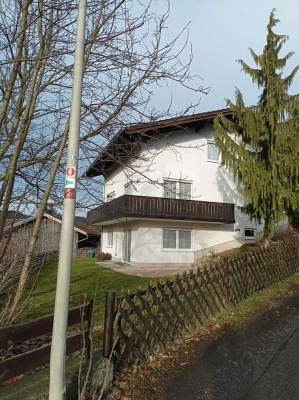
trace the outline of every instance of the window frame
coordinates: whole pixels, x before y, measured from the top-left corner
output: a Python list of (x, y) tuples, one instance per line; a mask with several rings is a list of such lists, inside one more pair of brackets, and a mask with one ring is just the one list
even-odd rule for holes
[[(191, 250), (192, 248), (192, 231), (187, 229), (180, 229), (177, 231), (177, 235), (178, 249), (181, 250)], [(182, 238), (180, 237), (180, 233), (182, 232), (186, 232), (190, 233), (190, 238), (188, 238), (188, 243), (190, 240), (190, 247), (180, 247), (180, 245)], [(185, 238), (184, 239), (185, 241)]]
[[(173, 199), (190, 200), (192, 199), (192, 191), (193, 181), (188, 180), (170, 179), (164, 178), (163, 181), (163, 198)], [(182, 196), (181, 188), (181, 184), (188, 184), (190, 188), (189, 193), (189, 194)], [(175, 185), (175, 189), (171, 190), (167, 189), (166, 184), (169, 182)], [(167, 190), (173, 195), (171, 196), (166, 196)]]
[[(163, 227), (162, 238), (162, 246), (163, 250), (170, 251), (174, 249), (176, 249), (177, 242), (177, 238), (176, 229), (164, 228)], [(164, 235), (165, 232), (174, 232), (175, 234), (175, 238), (174, 236), (175, 242), (175, 247), (164, 247), (165, 238)]]
[[(207, 143), (207, 161), (210, 162), (217, 163), (221, 163), (221, 156), (220, 151), (217, 147), (214, 141), (212, 140), (208, 140)], [(214, 146), (214, 150), (218, 150), (218, 159), (216, 160), (212, 158), (209, 157), (209, 149), (211, 145)]]
[[(174, 199), (178, 198), (177, 197), (177, 181), (175, 180), (167, 179), (163, 179), (163, 198)], [(168, 183), (174, 184), (175, 187), (174, 190), (166, 188)], [(167, 193), (168, 191), (170, 194), (170, 196), (166, 195)]]
[[(162, 250), (165, 252), (172, 251), (184, 252), (188, 252), (192, 251), (193, 247), (193, 233), (192, 229), (186, 228), (169, 228), (165, 227), (167, 228), (162, 228)], [(175, 247), (164, 247), (164, 232), (166, 231), (174, 231), (175, 233)], [(190, 248), (183, 248), (179, 247), (180, 245), (180, 236), (179, 232), (182, 232), (180, 231), (189, 232), (190, 234)]]
[[(124, 195), (132, 195), (134, 187), (132, 183), (133, 182), (129, 182), (125, 184), (124, 187)], [(126, 192), (129, 191), (129, 193)]]
[[(184, 200), (191, 200), (192, 196), (192, 182), (188, 181), (180, 180), (178, 183), (179, 189), (178, 194), (177, 194), (179, 199)], [(183, 193), (181, 190), (181, 184), (185, 185), (188, 184), (189, 186), (189, 193)], [(184, 195), (182, 198), (182, 194)], [(186, 195), (186, 199), (185, 197)]]
[[(244, 239), (247, 240), (255, 240), (256, 238), (256, 228), (244, 228)], [(253, 231), (253, 236), (250, 236), (246, 235), (246, 231)]]

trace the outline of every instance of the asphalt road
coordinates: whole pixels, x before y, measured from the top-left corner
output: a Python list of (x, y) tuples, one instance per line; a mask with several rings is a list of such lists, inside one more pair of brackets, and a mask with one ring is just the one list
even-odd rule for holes
[(240, 329), (230, 332), (217, 341), (199, 345), (197, 359), (191, 363), (186, 365), (179, 375), (173, 378), (167, 388), (169, 400), (239, 400), (243, 399), (250, 400), (292, 400), (299, 399), (299, 287), (294, 290), (293, 295), (283, 300), (275, 309), (266, 311)]

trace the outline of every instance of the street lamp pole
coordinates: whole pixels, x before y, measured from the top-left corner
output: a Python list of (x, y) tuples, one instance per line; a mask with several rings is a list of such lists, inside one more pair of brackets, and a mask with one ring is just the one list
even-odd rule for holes
[(75, 53), (71, 109), (68, 148), (66, 174), (64, 193), (64, 200), (59, 259), (56, 291), (55, 308), (52, 339), (50, 366), (49, 400), (64, 400), (66, 395), (65, 360), (69, 303), (69, 299), (73, 250), (73, 245), (76, 193), (80, 122), (82, 90), (84, 63), (85, 26), (86, 14), (86, 0), (78, 0), (78, 15)]

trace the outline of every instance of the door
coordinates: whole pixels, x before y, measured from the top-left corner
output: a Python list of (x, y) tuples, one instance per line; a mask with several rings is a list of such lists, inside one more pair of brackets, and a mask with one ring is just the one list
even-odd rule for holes
[(124, 229), (124, 235), (123, 252), (123, 260), (129, 262), (131, 261), (131, 229)]

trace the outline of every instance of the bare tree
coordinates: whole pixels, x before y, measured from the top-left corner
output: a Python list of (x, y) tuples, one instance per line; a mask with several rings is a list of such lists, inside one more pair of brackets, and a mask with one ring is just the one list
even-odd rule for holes
[[(26, 209), (31, 213), (37, 210), (38, 214), (14, 298), (7, 316), (7, 323), (13, 319), (25, 286), (43, 214), (50, 199), (58, 207), (62, 202), (63, 185), (65, 165), (65, 146), (68, 138), (70, 102), (75, 36), (76, 2), (72, 0), (61, 2), (54, 0), (2, 0), (0, 6), (0, 179), (1, 183), (0, 196), (0, 239), (2, 239), (7, 213), (10, 207)], [(165, 1), (166, 11), (160, 15), (155, 14), (155, 0), (90, 0), (88, 4), (87, 35), (85, 50), (85, 64), (80, 141), (81, 166), (85, 169), (89, 159), (94, 157), (100, 146), (113, 137), (121, 125), (134, 121), (155, 120), (169, 115), (170, 110), (167, 105), (161, 112), (149, 107), (153, 85), (171, 81), (195, 92), (195, 106), (198, 102), (198, 94), (207, 92), (202, 86), (195, 87), (193, 82), (198, 82), (190, 73), (192, 54), (188, 48), (188, 36), (185, 28), (170, 41), (165, 41), (163, 35), (169, 15), (169, 3)], [(80, 197), (84, 199), (89, 198), (88, 191)], [(191, 105), (181, 112), (192, 109)]]

